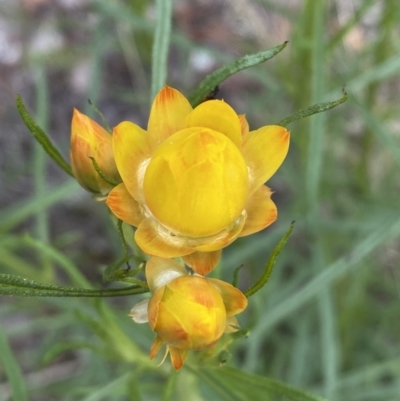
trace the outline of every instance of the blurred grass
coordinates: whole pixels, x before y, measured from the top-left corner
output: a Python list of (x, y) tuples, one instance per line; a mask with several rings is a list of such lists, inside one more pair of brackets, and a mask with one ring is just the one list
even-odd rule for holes
[[(400, 89), (399, 8), (395, 0), (282, 2), (262, 0), (244, 2), (243, 14), (237, 15), (227, 2), (218, 9), (203, 9), (200, 2), (183, 1), (175, 4), (167, 82), (188, 94), (207, 72), (191, 60), (205, 51), (215, 67), (247, 53), (259, 51), (289, 40), (289, 47), (274, 60), (233, 77), (220, 87), (222, 96), (249, 119), (252, 129), (278, 120), (312, 104), (337, 98), (344, 83), (349, 94), (349, 101), (335, 110), (291, 124), (292, 144), (288, 159), (270, 183), (279, 211), (279, 220), (263, 233), (239, 240), (225, 251), (219, 274), (230, 282), (234, 267), (245, 264), (239, 275), (241, 289), (247, 289), (261, 273), (268, 256), (291, 221), (296, 220), (295, 232), (280, 257), (268, 286), (250, 299), (249, 309), (238, 318), (242, 326), (250, 329), (250, 337), (232, 344), (233, 357), (230, 364), (244, 370), (288, 382), (335, 401), (397, 401), (400, 390), (400, 211), (399, 200), (400, 127), (398, 94)], [(14, 349), (14, 358), (6, 352), (9, 384), (4, 366), (0, 366), (0, 401), (10, 399), (10, 385), (23, 391), (20, 369), (31, 400), (185, 400), (224, 399), (190, 369), (172, 375), (168, 363), (158, 368), (146, 358), (153, 336), (148, 327), (133, 324), (126, 313), (140, 298), (109, 301), (1, 298), (0, 318), (7, 341), (2, 335), (1, 350)], [(41, 56), (26, 51), (18, 71), (28, 88), (12, 89), (27, 96), (41, 126), (48, 129), (67, 155), (69, 128), (65, 123), (74, 104), (83, 105), (89, 97), (114, 125), (125, 118), (146, 124), (150, 91), (151, 43), (155, 25), (153, 1), (126, 1), (108, 2), (104, 0), (62, 13), (56, 6), (33, 10), (18, 8), (3, 11), (18, 24), (26, 24), (24, 48), (31, 46), (29, 36), (51, 19), (68, 40), (65, 47)], [(7, 181), (9, 200), (0, 213), (0, 272), (17, 274), (55, 284), (66, 283), (88, 288), (101, 286), (100, 268), (121, 255), (117, 235), (107, 217), (76, 184), (53, 171), (39, 146), (28, 152), (19, 154), (29, 167), (19, 173), (28, 175), (30, 184), (21, 190), (17, 182)], [(80, 62), (89, 62), (85, 93), (71, 89), (72, 73)], [(252, 9), (271, 30), (262, 45), (256, 40), (257, 20), (249, 20), (245, 11)], [(86, 214), (106, 227), (104, 231), (84, 223)], [(164, 55), (159, 53), (159, 86), (163, 83)], [(9, 124), (5, 113), (0, 115), (0, 125)], [(5, 165), (4, 178), (16, 173)], [(67, 247), (61, 238), (70, 232)], [(86, 104), (84, 113), (92, 113)], [(76, 235), (81, 230), (83, 241)], [(106, 249), (105, 257), (98, 249)]]

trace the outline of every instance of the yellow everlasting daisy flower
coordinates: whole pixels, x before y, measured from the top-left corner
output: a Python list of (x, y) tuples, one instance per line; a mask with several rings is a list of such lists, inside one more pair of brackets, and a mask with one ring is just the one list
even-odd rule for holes
[(179, 91), (165, 86), (154, 99), (146, 131), (132, 122), (123, 122), (114, 128), (113, 139), (114, 157), (123, 183), (115, 187), (108, 196), (107, 203), (112, 212), (120, 219), (136, 227), (135, 238), (137, 244), (146, 254), (167, 258), (181, 257), (198, 274), (205, 275), (211, 271), (219, 261), (221, 250), (239, 237), (260, 231), (277, 219), (277, 209), (271, 198), (271, 190), (263, 185), (277, 170), (287, 154), (289, 143), (289, 132), (282, 126), (266, 126), (250, 132), (245, 116), (239, 116), (226, 102), (219, 100), (208, 100), (193, 109), (186, 98)]
[(150, 360), (156, 355), (165, 342), (175, 370), (180, 370), (187, 356), (189, 350), (206, 348), (215, 344), (223, 334), (237, 331), (238, 323), (234, 316), (244, 310), (247, 306), (247, 299), (241, 291), (226, 282), (216, 279), (207, 278), (196, 275), (189, 275), (185, 268), (174, 260), (152, 257), (146, 264), (146, 278), (152, 294), (151, 298), (141, 302), (132, 308), (130, 315), (136, 323), (149, 323), (152, 330), (157, 334), (150, 351)]

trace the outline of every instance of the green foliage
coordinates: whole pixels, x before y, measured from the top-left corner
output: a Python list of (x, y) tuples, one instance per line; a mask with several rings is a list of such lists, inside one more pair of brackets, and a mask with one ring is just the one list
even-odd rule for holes
[[(20, 107), (26, 125), (66, 171), (71, 169), (61, 155), (68, 152), (69, 128), (65, 121), (75, 103), (89, 98), (102, 109), (112, 125), (132, 117), (138, 125), (147, 121), (149, 95), (166, 83), (188, 94), (193, 105), (200, 103), (220, 82), (220, 95), (240, 113), (245, 113), (252, 129), (279, 121), (290, 126), (292, 143), (288, 158), (270, 183), (279, 212), (278, 222), (260, 234), (239, 239), (225, 250), (218, 276), (229, 281), (237, 265), (234, 284), (245, 290), (266, 273), (265, 264), (293, 219), (297, 227), (279, 257), (266, 289), (250, 296), (248, 309), (238, 317), (242, 330), (224, 337), (216, 356), (206, 359), (207, 351), (193, 353), (180, 373), (172, 372), (168, 359), (161, 367), (147, 357), (154, 335), (147, 325), (133, 324), (127, 313), (145, 294), (101, 300), (90, 298), (90, 294), (145, 292), (139, 284), (102, 291), (96, 288), (104, 281), (136, 279), (143, 258), (133, 241), (133, 229), (120, 226), (121, 238), (101, 203), (94, 204), (72, 178), (60, 182), (41, 146), (25, 151), (26, 143), (20, 144), (13, 95), (1, 105), (0, 127), (6, 150), (1, 156), (0, 267), (3, 293), (42, 294), (46, 297), (1, 297), (0, 368), (0, 401), (12, 393), (17, 400), (175, 400), (316, 400), (326, 398), (333, 401), (397, 401), (400, 391), (399, 254), (400, 222), (398, 169), (400, 161), (398, 137), (398, 95), (400, 57), (397, 37), (399, 10), (396, 0), (354, 2), (352, 11), (342, 2), (310, 0), (289, 5), (276, 1), (249, 1), (240, 12), (232, 2), (222, 13), (202, 10), (198, 2), (185, 1), (173, 11), (174, 25), (170, 33), (170, 11), (154, 14), (151, 2), (99, 0), (78, 12), (51, 13), (51, 23), (68, 38), (62, 51), (25, 53), (19, 91), (34, 112), (30, 117), (21, 101)], [(28, 37), (46, 23), (47, 13), (19, 10), (17, 16), (1, 5), (1, 15), (28, 30), (14, 37)], [(82, 64), (88, 69), (86, 92), (70, 94), (67, 83)], [(209, 57), (213, 65), (222, 65), (193, 92), (193, 87), (209, 73), (194, 63), (198, 54)], [(298, 118), (331, 106), (344, 82), (349, 99), (339, 107), (303, 120)], [(256, 65), (254, 55), (262, 48), (260, 62), (282, 50), (287, 39), (286, 49), (268, 63)], [(61, 146), (58, 151), (42, 133), (46, 132)], [(48, 295), (68, 293), (71, 297), (62, 300)], [(231, 76), (252, 62), (254, 66)], [(93, 110), (86, 104), (85, 114)], [(133, 268), (125, 268), (127, 259)]]
[(133, 285), (129, 287), (114, 289), (105, 289), (97, 290), (76, 288), (42, 284), (32, 280), (28, 280), (22, 277), (4, 274), (0, 274), (0, 295), (7, 295), (29, 297), (112, 297), (139, 294), (147, 291), (147, 289), (140, 285)]
[(248, 298), (253, 295), (262, 288), (266, 285), (271, 275), (276, 262), (276, 260), (279, 255), (280, 254), (293, 231), (294, 226), (294, 222), (292, 222), (288, 231), (284, 235), (279, 242), (272, 252), (270, 257), (261, 276), (251, 287), (247, 289), (244, 293)]
[(280, 381), (256, 375), (247, 374), (240, 370), (228, 367), (219, 368), (197, 369), (192, 371), (202, 379), (213, 391), (218, 398), (223, 401), (251, 401), (278, 400), (282, 396), (291, 401), (327, 401), (326, 399), (301, 390)]
[(46, 153), (55, 161), (57, 165), (69, 175), (73, 177), (72, 170), (70, 166), (65, 160), (46, 134), (36, 123), (27, 110), (24, 104), (20, 95), (17, 95), (16, 102), (17, 108), (19, 112), (21, 117), (29, 131), (36, 140), (43, 148)]
[(281, 45), (279, 45), (271, 49), (259, 52), (255, 54), (247, 55), (221, 67), (206, 77), (188, 97), (190, 102), (193, 107), (197, 106), (200, 102), (204, 99), (219, 85), (229, 77), (239, 72), (271, 59), (281, 52), (287, 45), (287, 41)]

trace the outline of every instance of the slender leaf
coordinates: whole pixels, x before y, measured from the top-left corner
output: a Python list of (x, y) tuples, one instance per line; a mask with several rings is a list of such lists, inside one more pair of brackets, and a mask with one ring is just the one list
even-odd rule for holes
[(210, 93), (220, 84), (229, 77), (241, 71), (266, 61), (272, 58), (282, 51), (286, 46), (288, 42), (284, 42), (284, 43), (271, 49), (254, 54), (245, 56), (223, 66), (216, 70), (205, 78), (188, 97), (189, 101), (193, 107), (197, 106)]
[(156, 95), (166, 83), (167, 73), (167, 66), (171, 29), (172, 7), (172, 0), (156, 0), (157, 18), (155, 30), (153, 47), (152, 52), (152, 73), (151, 96), (151, 102)]
[(39, 197), (34, 196), (25, 200), (20, 202), (16, 202), (11, 206), (4, 209), (0, 215), (0, 231), (5, 231), (9, 230), (28, 218), (40, 211), (60, 201), (65, 199), (79, 187), (76, 181), (68, 180), (57, 187), (48, 189)]
[(277, 125), (286, 126), (293, 122), (310, 116), (319, 113), (327, 111), (338, 106), (346, 101), (348, 97), (344, 87), (342, 91), (343, 93), (343, 97), (335, 101), (329, 102), (319, 103), (309, 107), (307, 109), (301, 110), (286, 118), (277, 123)]
[(28, 280), (24, 278), (17, 276), (5, 274), (0, 274), (0, 295), (12, 295), (28, 297), (109, 297), (139, 294), (148, 291), (142, 287), (135, 285), (123, 288), (98, 290), (86, 289), (50, 285), (39, 283), (33, 280)]
[(8, 342), (5, 334), (0, 324), (0, 360), (3, 364), (5, 372), (8, 378), (12, 393), (12, 398), (17, 401), (28, 401), (28, 395), (24, 379), (20, 368), (18, 364), (8, 343)]
[(191, 371), (196, 374), (219, 395), (222, 400), (247, 401), (264, 401), (269, 399), (273, 400), (277, 397), (283, 396), (292, 401), (327, 401), (326, 399), (294, 387), (278, 380), (256, 375), (249, 374), (234, 368), (225, 366), (221, 368), (200, 368), (196, 369), (190, 368)]
[(254, 294), (262, 288), (268, 281), (272, 273), (276, 260), (278, 256), (282, 250), (293, 231), (294, 225), (293, 221), (288, 231), (284, 235), (281, 239), (278, 244), (273, 251), (267, 263), (263, 273), (259, 280), (244, 292), (245, 297), (249, 297)]
[(21, 117), (29, 131), (36, 140), (43, 148), (48, 155), (54, 160), (59, 167), (72, 177), (74, 177), (71, 167), (65, 160), (46, 134), (36, 123), (32, 117), (28, 112), (24, 104), (20, 95), (17, 95), (16, 102), (17, 108), (19, 112)]

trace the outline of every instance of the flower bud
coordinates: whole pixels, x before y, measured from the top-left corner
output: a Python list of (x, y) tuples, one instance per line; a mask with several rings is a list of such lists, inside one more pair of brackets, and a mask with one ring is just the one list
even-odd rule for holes
[(71, 145), (70, 156), (72, 169), (76, 179), (81, 186), (92, 193), (106, 195), (114, 186), (103, 179), (95, 168), (92, 159), (94, 159), (103, 175), (114, 181), (119, 181), (120, 179), (113, 155), (111, 135), (103, 128), (98, 124), (87, 116), (74, 109), (71, 127)]
[(189, 350), (196, 350), (206, 348), (215, 344), (224, 333), (231, 333), (237, 330), (238, 324), (235, 315), (243, 311), (247, 305), (247, 299), (241, 291), (226, 282), (216, 279), (211, 279), (195, 275), (189, 275), (185, 268), (172, 259), (152, 257), (146, 265), (146, 278), (152, 295), (150, 299), (140, 302), (132, 308), (130, 315), (136, 323), (142, 323), (149, 322), (150, 327), (157, 335), (151, 347), (150, 355), (151, 359), (157, 354), (163, 344), (167, 344), (167, 349), (170, 354), (172, 364), (177, 371), (181, 368), (187, 356)]
[(176, 348), (183, 350), (205, 348), (215, 343), (223, 334), (226, 324), (226, 312), (223, 300), (216, 287), (206, 278), (191, 276), (183, 276), (175, 279), (168, 284), (156, 290), (149, 303), (148, 311), (150, 328), (158, 334), (161, 340)]

